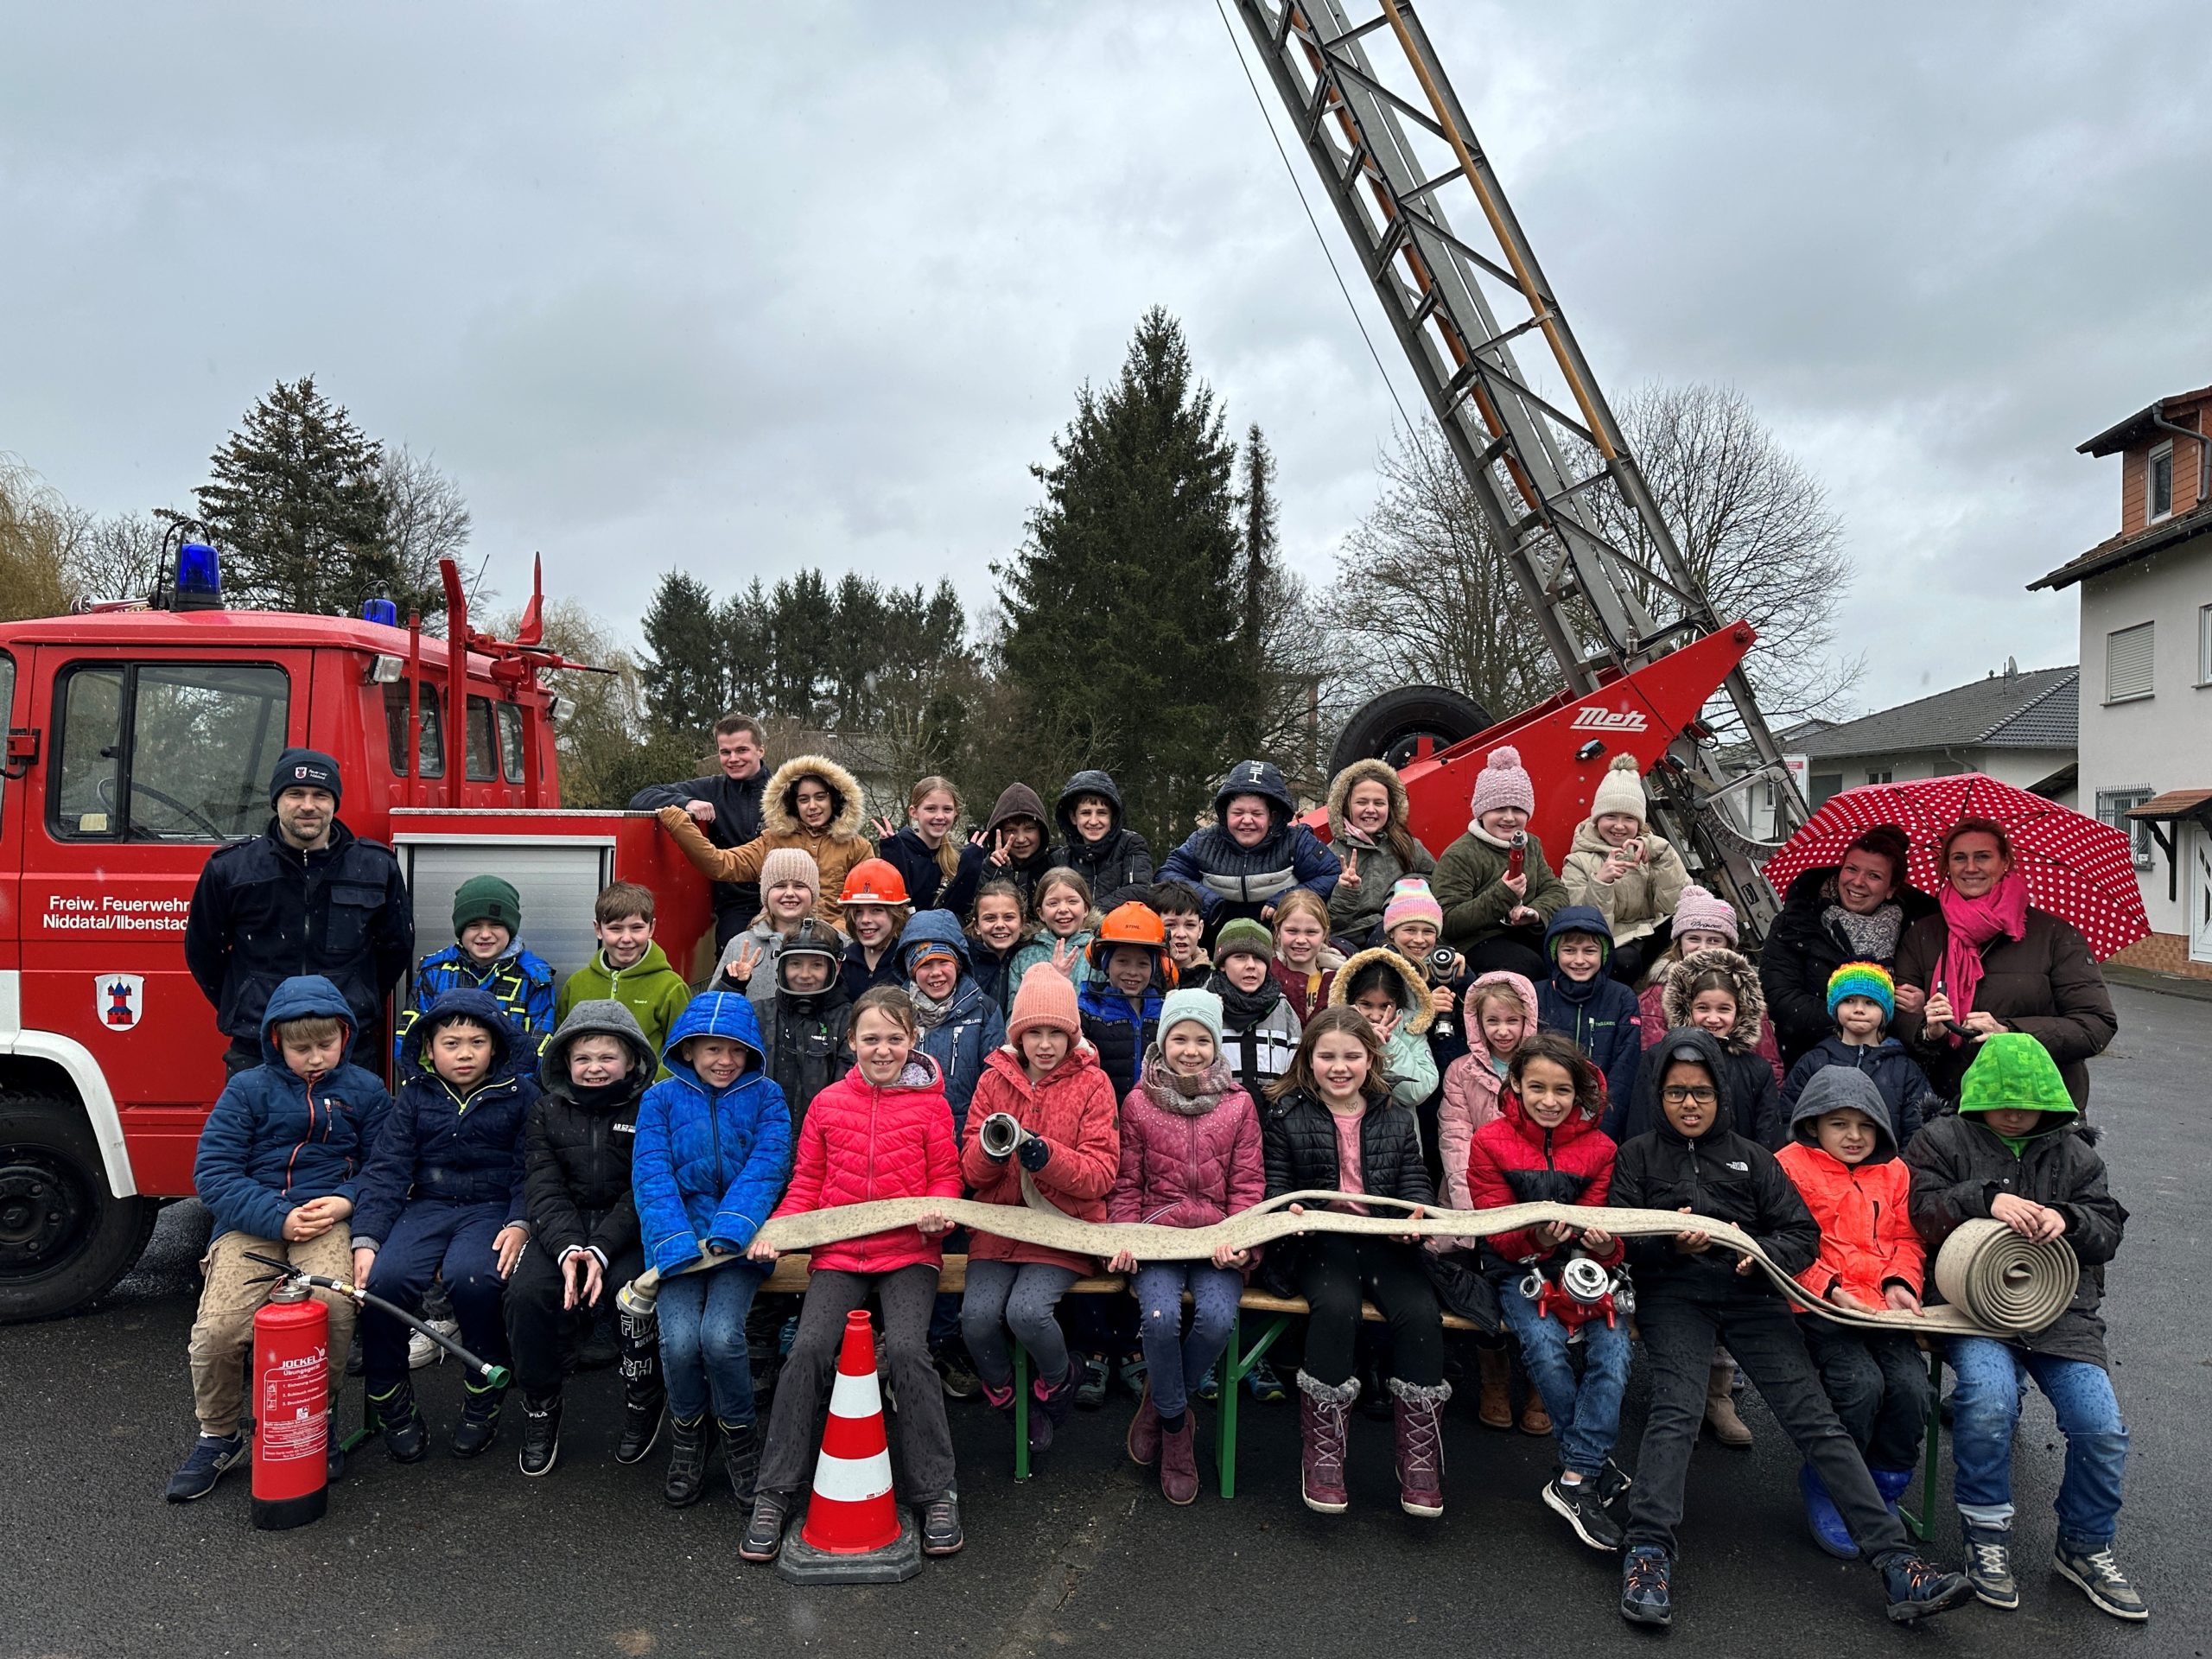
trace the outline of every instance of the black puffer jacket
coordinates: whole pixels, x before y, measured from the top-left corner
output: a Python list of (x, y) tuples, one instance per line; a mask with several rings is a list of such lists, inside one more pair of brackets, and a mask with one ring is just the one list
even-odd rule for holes
[[(1671, 1033), (1649, 1052), (1655, 1057), (1694, 1049), (1715, 1077), (1720, 1098), (1712, 1125), (1694, 1142), (1661, 1117), (1656, 1128), (1627, 1140), (1617, 1154), (1608, 1203), (1616, 1207), (1674, 1211), (1687, 1207), (1697, 1215), (1734, 1224), (1751, 1235), (1784, 1272), (1794, 1276), (1818, 1258), (1821, 1232), (1796, 1188), (1770, 1151), (1731, 1128), (1729, 1087), (1719, 1046), (1707, 1033), (1693, 1029)], [(1691, 1255), (1676, 1251), (1669, 1236), (1654, 1236), (1628, 1241), (1639, 1294), (1715, 1303), (1780, 1294), (1764, 1273), (1738, 1275), (1734, 1254), (1721, 1247)]]
[[(1805, 870), (1791, 881), (1782, 909), (1761, 952), (1759, 975), (1785, 1069), (1834, 1028), (1825, 1003), (1827, 981), (1835, 969), (1849, 961), (1872, 959), (1892, 967), (1897, 951), (1870, 958), (1860, 955), (1825, 916), (1835, 899), (1831, 887), (1839, 867), (1827, 866)], [(1919, 890), (1906, 885), (1894, 897), (1901, 911), (1899, 937), (1918, 918), (1935, 912), (1935, 901)]]
[[(1298, 1191), (1337, 1191), (1340, 1177), (1337, 1136), (1332, 1116), (1315, 1095), (1301, 1090), (1264, 1106), (1261, 1114), (1267, 1198)], [(1361, 1122), (1362, 1192), (1432, 1206), (1435, 1202), (1434, 1188), (1422, 1159), (1415, 1119), (1410, 1110), (1385, 1100), (1371, 1101)], [(1286, 1287), (1294, 1283), (1295, 1240), (1271, 1246), (1263, 1260), (1268, 1284)]]
[[(767, 1074), (783, 1092), (794, 1140), (807, 1107), (821, 1090), (843, 1076), (853, 1062), (848, 1041), (852, 1001), (837, 981), (819, 992), (802, 994), (780, 988), (750, 999), (760, 1027)], [(886, 962), (896, 960), (896, 950), (886, 953)]]
[(359, 838), (341, 822), (334, 823), (326, 848), (305, 853), (283, 840), (273, 817), (261, 837), (216, 849), (203, 868), (190, 903), (183, 940), (186, 965), (217, 1012), (217, 1025), (226, 1035), (260, 1048), (263, 1013), (276, 986), (289, 976), (318, 973), (335, 984), (354, 1014), (357, 1034), (382, 1031), (385, 997), (410, 966), (414, 939), (411, 904), (397, 858), (383, 843)]
[(2063, 1238), (2084, 1268), (2074, 1300), (2056, 1321), (2041, 1332), (2014, 1337), (2010, 1346), (2106, 1367), (2105, 1326), (2099, 1313), (2106, 1264), (2117, 1254), (2129, 1212), (2108, 1192), (2106, 1167), (2099, 1154), (2062, 1113), (2045, 1112), (2042, 1125), (2017, 1154), (1973, 1112), (1944, 1116), (1929, 1122), (1905, 1148), (1904, 1160), (1911, 1172), (1911, 1218), (1930, 1249), (1929, 1300), (1937, 1300), (1932, 1268), (1934, 1254), (1962, 1221), (1990, 1218), (1990, 1204), (1999, 1192), (2010, 1192), (2061, 1211), (2067, 1223)]
[[(633, 1015), (619, 1001), (589, 1000), (576, 1004), (547, 1045), (538, 1067), (543, 1090), (531, 1114), (524, 1142), (524, 1200), (535, 1243), (557, 1262), (571, 1249), (591, 1249), (606, 1265), (638, 1244), (640, 1232), (632, 1189), (632, 1158), (638, 1103), (655, 1076), (658, 1063)], [(581, 1097), (569, 1074), (569, 1051), (576, 1040), (587, 1036), (610, 1036), (620, 1041), (632, 1057), (624, 1082)]]
[[(1096, 906), (1103, 912), (1124, 902), (1141, 901), (1154, 878), (1154, 864), (1148, 844), (1143, 836), (1124, 827), (1122, 798), (1111, 776), (1101, 769), (1077, 772), (1067, 780), (1055, 804), (1055, 817), (1063, 842), (1052, 850), (1052, 863), (1080, 872), (1092, 888)], [(1078, 796), (1096, 795), (1109, 803), (1112, 827), (1096, 842), (1086, 842), (1074, 826), (1072, 812)]]

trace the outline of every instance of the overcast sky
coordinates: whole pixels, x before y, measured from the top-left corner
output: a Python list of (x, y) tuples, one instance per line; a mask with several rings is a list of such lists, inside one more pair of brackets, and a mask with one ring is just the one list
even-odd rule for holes
[[(718, 588), (813, 564), (907, 582), (950, 575), (974, 607), (990, 595), (987, 563), (1019, 545), (1041, 461), (1082, 380), (1110, 378), (1146, 306), (1174, 311), (1236, 429), (1258, 420), (1279, 453), (1287, 552), (1315, 580), (1370, 500), (1396, 410), (1331, 275), (1211, 0), (1125, 5), (663, 4), (82, 5), (0, 0), (1, 439), (77, 504), (103, 511), (186, 504), (222, 436), (273, 382), (309, 372), (373, 435), (430, 454), (464, 488), (494, 583), (512, 600), (542, 549), (549, 582), (632, 630), (658, 572), (683, 565)], [(2024, 583), (2117, 528), (2118, 462), (2075, 456), (2074, 444), (2157, 396), (2212, 380), (2212, 54), (2187, 12), (2166, 5), (1510, 6), (1432, 0), (1423, 15), (1599, 376), (1618, 398), (1644, 380), (1732, 383), (1829, 491), (1859, 572), (1840, 612), (1843, 641), (1871, 659), (1855, 707), (1879, 706), (1974, 677), (2015, 654), (2025, 668), (2075, 659), (2073, 596), (2027, 595)], [(1298, 174), (1408, 405), (1414, 392), (1301, 154)]]

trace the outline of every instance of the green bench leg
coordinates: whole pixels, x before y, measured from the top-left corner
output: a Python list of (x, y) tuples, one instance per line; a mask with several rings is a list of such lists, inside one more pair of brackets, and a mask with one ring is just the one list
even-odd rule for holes
[(1921, 1506), (1917, 1515), (1900, 1505), (1899, 1516), (1916, 1540), (1925, 1541), (1933, 1531), (1939, 1498), (1941, 1442), (1942, 1439), (1941, 1388), (1943, 1361), (1940, 1348), (1930, 1348), (1929, 1373), (1933, 1387), (1923, 1456)]
[(1249, 1351), (1243, 1350), (1241, 1311), (1232, 1326), (1230, 1343), (1224, 1354), (1217, 1436), (1217, 1465), (1220, 1494), (1225, 1500), (1235, 1497), (1236, 1439), (1239, 1402), (1243, 1381), (1287, 1327), (1291, 1315), (1278, 1313)]
[(1018, 1482), (1027, 1481), (1031, 1472), (1027, 1431), (1029, 1412), (1032, 1407), (1029, 1382), (1029, 1357), (1025, 1348), (1018, 1340), (1012, 1342), (1013, 1363), (1014, 1452), (1014, 1479)]

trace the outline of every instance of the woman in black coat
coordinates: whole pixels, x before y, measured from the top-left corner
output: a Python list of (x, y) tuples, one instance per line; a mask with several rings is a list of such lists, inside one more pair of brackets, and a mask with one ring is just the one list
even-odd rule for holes
[(1761, 957), (1760, 978), (1785, 1070), (1834, 1029), (1825, 1001), (1827, 980), (1836, 969), (1853, 960), (1894, 965), (1904, 930), (1935, 909), (1934, 901), (1906, 882), (1908, 845), (1904, 833), (1892, 826), (1879, 825), (1864, 832), (1847, 848), (1838, 864), (1807, 869), (1793, 880)]

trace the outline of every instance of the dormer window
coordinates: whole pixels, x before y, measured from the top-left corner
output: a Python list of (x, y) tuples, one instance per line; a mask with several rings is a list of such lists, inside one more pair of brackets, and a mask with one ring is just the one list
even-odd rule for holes
[(2173, 510), (2173, 445), (2170, 440), (2152, 448), (2148, 455), (2146, 486), (2146, 523), (2154, 523), (2170, 517)]

